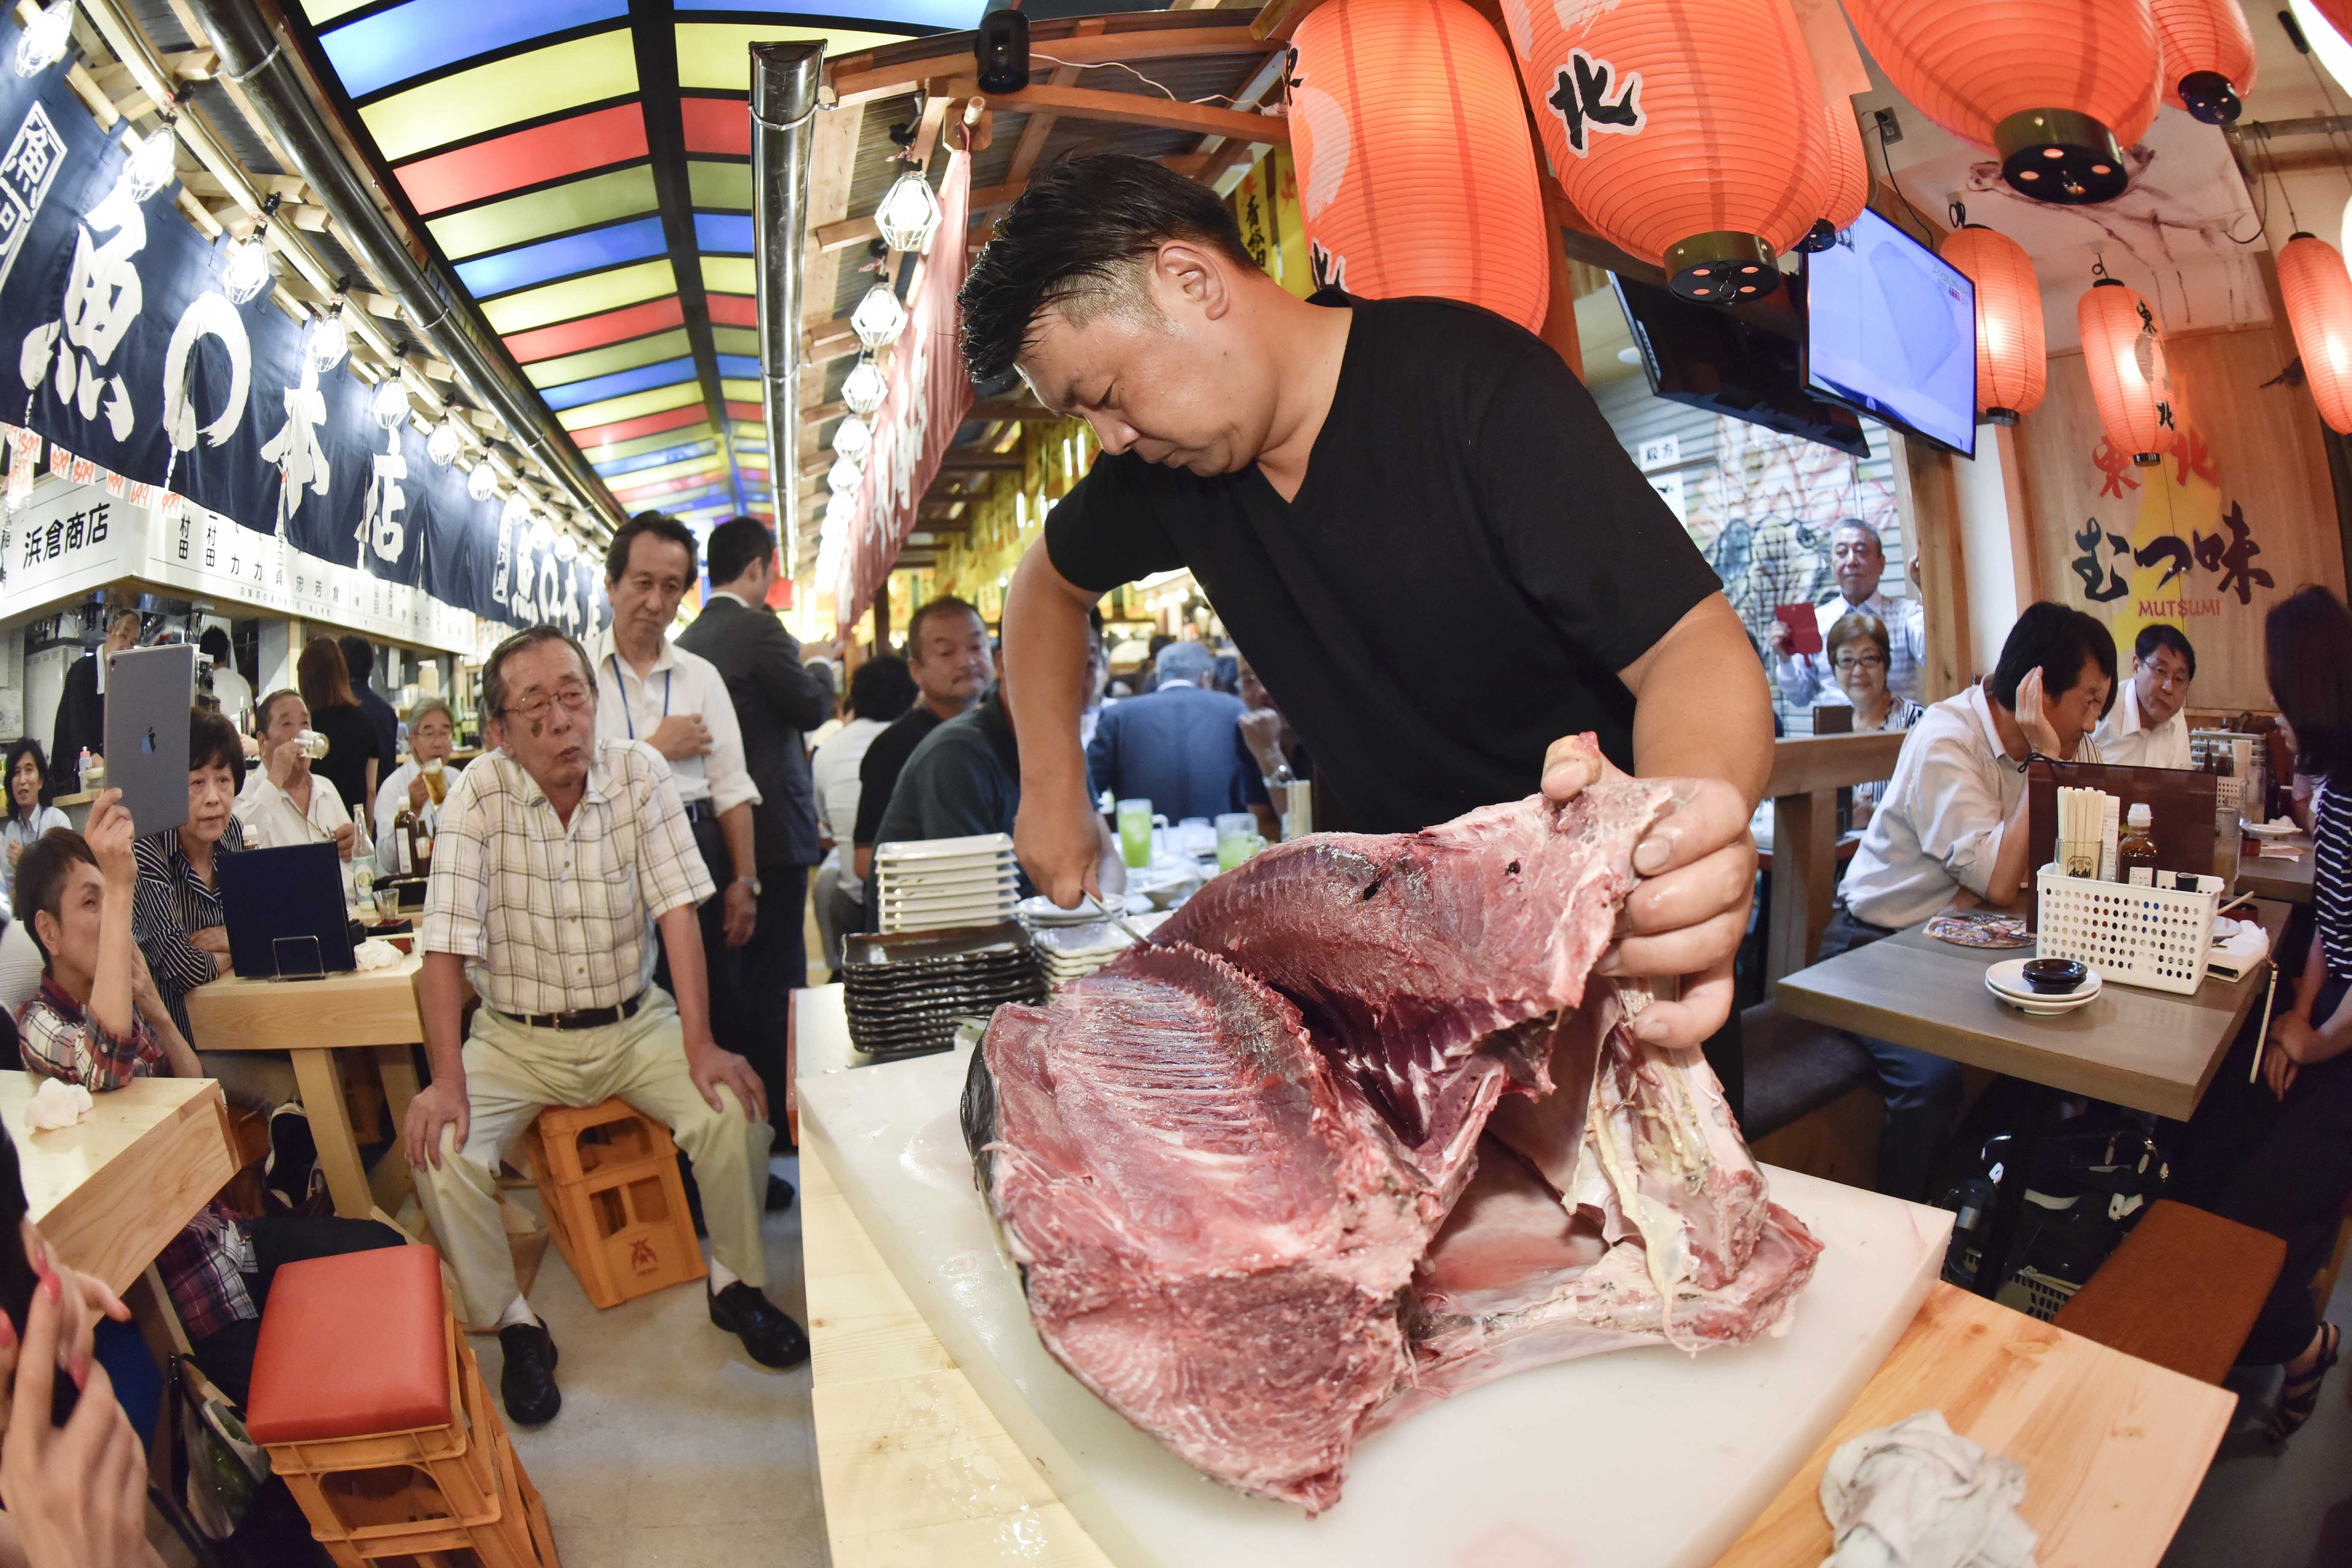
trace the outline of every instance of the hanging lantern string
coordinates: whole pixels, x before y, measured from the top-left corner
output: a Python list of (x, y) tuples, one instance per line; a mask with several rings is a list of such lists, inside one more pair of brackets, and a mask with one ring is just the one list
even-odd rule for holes
[(1079, 62), (1062, 59), (1032, 49), (1030, 58), (1076, 69), (1107, 68), (1125, 71), (1172, 101), (1195, 103), (1204, 105), (1219, 101), (1238, 105), (1241, 100), (1236, 95), (1213, 94), (1198, 99), (1184, 99), (1162, 83), (1128, 64), (1118, 61), (1096, 61)]
[(1922, 240), (1933, 250), (1933, 227), (1903, 191), (1893, 169), (1887, 148), (1887, 122), (1874, 115), (1873, 123), (1878, 134), (1881, 163), (1885, 170), (1888, 184), (1918, 226)]
[[(2225, 235), (2234, 245), (2246, 246), (2265, 240), (2268, 227), (2268, 169), (2257, 169), (2253, 193), (2256, 205), (2257, 228), (2252, 236), (2241, 240), (2232, 231), (2225, 230)], [(2270, 132), (2265, 123), (2262, 128), (2264, 164), (2268, 165)], [(2238, 139), (2234, 134), (2229, 139), (2234, 154), (2238, 150)], [(2242, 175), (2244, 165), (2241, 162), (2240, 166)]]
[[(2291, 190), (2282, 173), (2277, 170), (2274, 154), (2268, 157), (2273, 175), (2288, 209), (2291, 231), (2300, 231), (2302, 227), (2293, 202)], [(2266, 125), (2264, 131), (2265, 152), (2268, 155), (2271, 132)]]

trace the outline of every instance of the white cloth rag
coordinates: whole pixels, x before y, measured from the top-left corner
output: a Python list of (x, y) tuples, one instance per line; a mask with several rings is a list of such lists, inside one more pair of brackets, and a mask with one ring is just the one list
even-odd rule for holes
[(2014, 1511), (2027, 1487), (2024, 1468), (1952, 1432), (1940, 1411), (1931, 1409), (1851, 1439), (1832, 1455), (1820, 1485), (1820, 1499), (1832, 1531), (1834, 1551), (1822, 1568), (2034, 1568), (2035, 1534)]
[(2233, 977), (2251, 973), (2268, 955), (2271, 948), (2266, 931), (2258, 921), (2242, 921), (2224, 916), (2215, 921), (2209, 965)]
[(75, 1125), (90, 1113), (94, 1101), (88, 1088), (54, 1078), (44, 1078), (34, 1093), (28, 1111), (28, 1121), (32, 1129), (37, 1131), (53, 1130)]
[(363, 972), (390, 967), (399, 963), (403, 956), (398, 949), (383, 940), (371, 938), (362, 942), (354, 951), (354, 962), (356, 970)]

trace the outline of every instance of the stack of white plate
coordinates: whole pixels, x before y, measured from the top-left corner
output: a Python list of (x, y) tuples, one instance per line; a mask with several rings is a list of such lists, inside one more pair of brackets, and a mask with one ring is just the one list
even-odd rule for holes
[(1048, 983), (1055, 992), (1102, 967), (1137, 943), (1134, 931), (1147, 936), (1168, 917), (1160, 912), (1129, 916), (1123, 926), (1100, 920), (1079, 923), (1033, 919), (1025, 902), (1020, 916), (1029, 927)]
[(880, 931), (886, 933), (992, 924), (1008, 919), (1016, 900), (1018, 877), (1012, 837), (1002, 833), (946, 839), (887, 843), (876, 846), (873, 860)]
[(1988, 990), (2001, 1003), (2033, 1016), (2055, 1016), (2086, 1005), (2100, 994), (2104, 984), (2097, 969), (2086, 965), (2086, 979), (2073, 992), (2062, 994), (2035, 994), (2022, 973), (2025, 959), (2012, 959), (1990, 965), (1984, 980)]

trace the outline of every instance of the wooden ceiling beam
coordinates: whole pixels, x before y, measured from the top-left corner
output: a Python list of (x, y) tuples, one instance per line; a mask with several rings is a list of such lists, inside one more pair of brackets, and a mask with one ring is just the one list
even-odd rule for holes
[[(1033, 49), (1080, 68), (1149, 60), (1260, 52), (1264, 40), (1249, 26), (1135, 26), (1121, 16), (1100, 19), (1116, 25), (1090, 36), (1034, 37)], [(877, 51), (863, 51), (826, 62), (825, 74), (839, 103), (847, 105), (918, 91), (928, 79), (970, 71), (975, 63), (970, 34), (948, 35), (961, 46), (952, 50), (878, 66), (874, 63)]]
[(1290, 128), (1285, 119), (1138, 94), (1036, 83), (1012, 94), (985, 94), (970, 77), (927, 82), (925, 91), (958, 100), (979, 97), (994, 111), (1052, 110), (1062, 117), (1228, 136), (1256, 143), (1288, 146)]
[(940, 473), (1019, 472), (1024, 468), (1024, 458), (1017, 452), (1002, 454), (967, 448), (951, 448), (943, 455), (940, 469)]

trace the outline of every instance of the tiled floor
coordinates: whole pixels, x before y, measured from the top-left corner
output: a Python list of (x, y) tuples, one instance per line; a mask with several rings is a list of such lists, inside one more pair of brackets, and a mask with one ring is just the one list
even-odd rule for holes
[[(2314, 1418), (2283, 1448), (2273, 1449), (2259, 1436), (2277, 1388), (2276, 1372), (2230, 1382), (2242, 1393), (2238, 1424), (2225, 1442), (2162, 1563), (2162, 1568), (2344, 1568), (2352, 1563), (2352, 1357), (2330, 1373)], [(2352, 1335), (2352, 1270), (2338, 1281), (2328, 1316)]]
[[(563, 1406), (553, 1421), (538, 1429), (511, 1428), (519, 1456), (546, 1500), (564, 1568), (823, 1568), (827, 1562), (811, 1413), (809, 1368), (775, 1373), (751, 1362), (737, 1340), (709, 1323), (700, 1285), (678, 1287), (600, 1312), (589, 1304), (561, 1257), (551, 1249), (530, 1296), (558, 1343)], [(797, 1205), (766, 1221), (771, 1296), (784, 1310), (805, 1321)], [(488, 1383), (496, 1387), (500, 1356), (494, 1337), (472, 1341)], [(772, 1168), (796, 1182), (797, 1159), (779, 1158)], [(536, 1195), (522, 1190), (517, 1200), (535, 1206)]]

